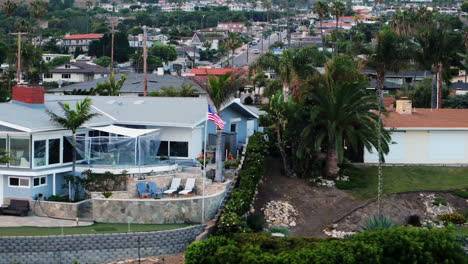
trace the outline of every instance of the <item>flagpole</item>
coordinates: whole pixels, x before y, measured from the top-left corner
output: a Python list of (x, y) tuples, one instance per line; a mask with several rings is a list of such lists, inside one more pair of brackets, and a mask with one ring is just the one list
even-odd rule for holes
[(202, 197), (202, 224), (206, 223), (205, 222), (205, 195), (206, 169), (206, 155), (207, 139), (207, 135), (208, 125), (207, 127), (208, 121), (208, 114), (206, 117), (204, 130), (204, 142), (203, 161), (203, 178)]

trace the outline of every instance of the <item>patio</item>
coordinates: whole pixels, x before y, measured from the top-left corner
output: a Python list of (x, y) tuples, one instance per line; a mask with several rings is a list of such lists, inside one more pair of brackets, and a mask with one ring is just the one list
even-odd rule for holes
[[(20, 217), (16, 216), (12, 216), (0, 215), (0, 227), (16, 227), (26, 226), (41, 227), (73, 227), (77, 226), (77, 225), (76, 221), (72, 220), (56, 219), (47, 217), (33, 216)], [(85, 221), (79, 221), (78, 226), (88, 226), (93, 224), (93, 222)], [(0, 233), (2, 232), (0, 228)]]

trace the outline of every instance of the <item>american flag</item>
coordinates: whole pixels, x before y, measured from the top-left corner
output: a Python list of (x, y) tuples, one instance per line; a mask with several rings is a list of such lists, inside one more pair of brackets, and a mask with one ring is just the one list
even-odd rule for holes
[(226, 123), (224, 120), (222, 120), (220, 116), (219, 116), (211, 105), (208, 105), (208, 120), (213, 121), (217, 126), (220, 130), (223, 130)]

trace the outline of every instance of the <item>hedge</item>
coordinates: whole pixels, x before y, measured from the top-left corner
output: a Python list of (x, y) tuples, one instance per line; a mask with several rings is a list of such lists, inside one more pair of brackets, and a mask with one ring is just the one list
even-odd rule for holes
[(405, 263), (420, 264), (433, 263), (460, 264), (467, 263), (467, 257), (460, 244), (452, 233), (446, 230), (429, 230), (413, 227), (397, 227), (399, 228), (383, 229), (372, 232), (362, 232), (345, 239), (292, 238), (277, 238), (265, 233), (261, 234), (249, 233), (234, 234), (228, 238), (224, 237), (213, 237), (203, 241), (191, 244), (186, 250), (185, 260), (187, 264), (235, 263), (304, 264), (313, 263), (322, 264), (387, 263)]
[(249, 142), (247, 146), (244, 163), (242, 168), (239, 173), (239, 180), (238, 185), (233, 191), (220, 217), (216, 233), (222, 235), (228, 235), (234, 233), (248, 231), (245, 215), (248, 212), (253, 201), (256, 189), (259, 182), (263, 178), (264, 170), (265, 158), (268, 153), (268, 145), (264, 138), (264, 135), (260, 133), (256, 133), (249, 138)]

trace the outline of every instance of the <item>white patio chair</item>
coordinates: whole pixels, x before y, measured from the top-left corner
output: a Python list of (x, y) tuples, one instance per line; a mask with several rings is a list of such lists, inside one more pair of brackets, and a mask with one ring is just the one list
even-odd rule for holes
[(164, 191), (164, 194), (172, 194), (176, 193), (180, 185), (181, 181), (181, 179), (179, 178), (173, 178), (171, 184), (170, 188), (168, 190)]
[(184, 195), (186, 195), (193, 192), (195, 185), (195, 180), (194, 178), (191, 178), (187, 179), (185, 186), (185, 189), (179, 192), (179, 194)]

